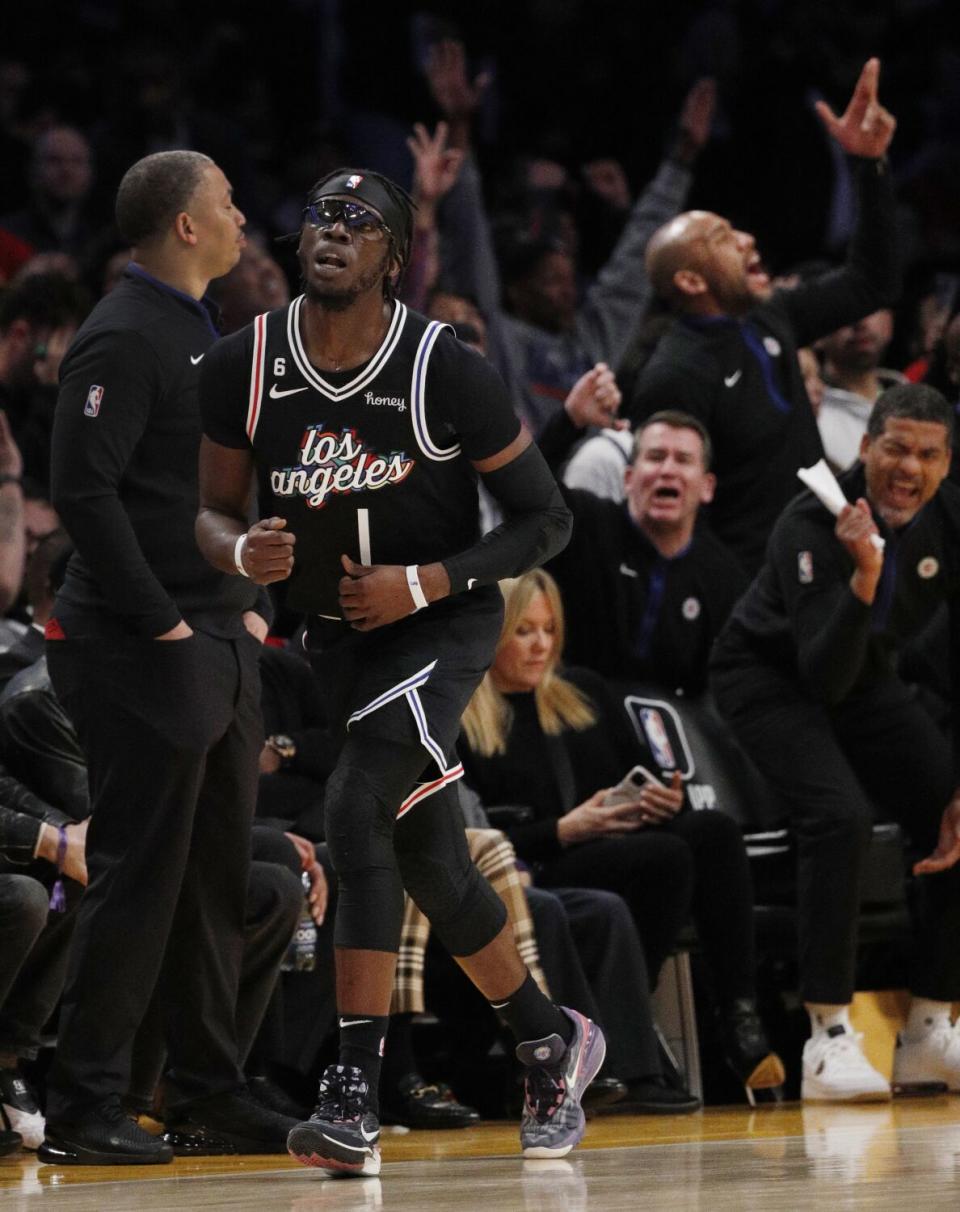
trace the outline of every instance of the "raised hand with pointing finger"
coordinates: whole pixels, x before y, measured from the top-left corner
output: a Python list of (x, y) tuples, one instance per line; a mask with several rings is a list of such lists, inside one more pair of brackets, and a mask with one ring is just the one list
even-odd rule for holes
[(896, 120), (878, 101), (880, 62), (878, 58), (870, 58), (862, 70), (849, 103), (843, 115), (838, 117), (826, 101), (821, 100), (816, 103), (816, 110), (828, 131), (848, 154), (866, 158), (878, 159), (886, 153), (896, 128)]

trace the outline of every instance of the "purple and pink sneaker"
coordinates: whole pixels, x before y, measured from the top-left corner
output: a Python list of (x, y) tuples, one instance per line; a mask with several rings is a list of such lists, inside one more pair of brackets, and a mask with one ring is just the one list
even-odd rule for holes
[(574, 1035), (568, 1046), (557, 1033), (540, 1040), (523, 1042), (516, 1047), (516, 1056), (527, 1068), (524, 1084), (525, 1093), (520, 1132), (523, 1155), (529, 1158), (555, 1158), (564, 1156), (583, 1138), (585, 1127), (585, 1115), (579, 1100), (602, 1066), (606, 1050), (604, 1035), (594, 1022), (573, 1009), (560, 1008), (574, 1023)]

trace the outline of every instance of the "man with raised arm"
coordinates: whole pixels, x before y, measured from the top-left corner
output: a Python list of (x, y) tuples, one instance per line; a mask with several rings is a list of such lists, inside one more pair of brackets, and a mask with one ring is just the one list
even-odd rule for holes
[[(457, 180), (441, 204), (440, 224), (446, 287), (475, 299), (489, 326), (489, 357), (507, 385), (517, 411), (538, 438), (547, 421), (562, 411), (563, 403), (579, 378), (600, 362), (617, 367), (653, 296), (643, 259), (649, 236), (681, 208), (692, 182), (691, 167), (710, 136), (715, 100), (715, 82), (704, 78), (692, 87), (680, 113), (677, 136), (655, 175), (631, 209), (614, 249), (578, 306), (576, 295), (576, 263), (570, 249), (548, 240), (526, 244), (513, 259), (504, 282), (495, 257), (479, 172), (472, 156), (467, 154)], [(471, 121), (481, 100), (486, 80), (469, 81), (463, 44), (443, 39), (432, 50), (427, 70), (431, 91), (448, 124), (450, 146), (469, 150)]]
[(812, 1026), (803, 1054), (802, 1098), (829, 1101), (881, 1100), (891, 1097), (887, 1079), (870, 1065), (851, 1026), (848, 1009), (854, 993), (861, 877), (876, 805), (900, 821), (917, 856), (916, 931), (911, 978), (912, 1006), (894, 1057), (893, 1086), (906, 1090), (947, 1086), (960, 1093), (960, 1030), (951, 1021), (952, 1005), (960, 996), (960, 792), (952, 746), (897, 672), (897, 656), (945, 605), (950, 620), (954, 745), (960, 731), (960, 493), (947, 477), (954, 419), (945, 398), (928, 386), (904, 384), (887, 389), (872, 409), (857, 465), (839, 479), (847, 500), (837, 519), (810, 493), (800, 493), (776, 521), (763, 568), (733, 612), (713, 651), (712, 684), (722, 715), (785, 804), (796, 832), (800, 989)]
[(726, 218), (704, 210), (682, 213), (658, 230), (647, 247), (646, 264), (654, 288), (678, 316), (645, 366), (622, 412), (635, 422), (665, 408), (679, 409), (702, 420), (714, 445), (717, 492), (709, 513), (713, 528), (751, 574), (759, 566), (773, 521), (795, 492), (796, 469), (816, 462), (823, 450), (799, 366), (797, 349), (892, 302), (900, 288), (894, 200), (885, 156), (895, 129), (895, 119), (878, 101), (879, 60), (872, 59), (864, 66), (848, 107), (839, 119), (823, 101), (817, 109), (830, 135), (856, 162), (859, 202), (858, 222), (845, 267), (789, 290), (773, 291), (752, 235), (735, 229)]

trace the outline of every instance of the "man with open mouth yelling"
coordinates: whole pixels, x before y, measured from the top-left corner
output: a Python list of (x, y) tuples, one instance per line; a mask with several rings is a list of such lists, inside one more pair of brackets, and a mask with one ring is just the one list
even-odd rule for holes
[(839, 119), (823, 101), (817, 107), (827, 132), (852, 159), (858, 195), (858, 219), (844, 268), (789, 289), (774, 291), (752, 235), (709, 210), (684, 212), (654, 233), (646, 252), (647, 269), (656, 291), (678, 315), (641, 374), (622, 414), (636, 421), (664, 408), (679, 408), (701, 419), (710, 433), (716, 453), (717, 490), (710, 523), (751, 573), (759, 566), (770, 527), (795, 490), (794, 473), (821, 458), (822, 446), (797, 359), (797, 349), (894, 301), (899, 288), (894, 203), (885, 157), (896, 123), (878, 101), (879, 60), (871, 59), (864, 67), (848, 107)]

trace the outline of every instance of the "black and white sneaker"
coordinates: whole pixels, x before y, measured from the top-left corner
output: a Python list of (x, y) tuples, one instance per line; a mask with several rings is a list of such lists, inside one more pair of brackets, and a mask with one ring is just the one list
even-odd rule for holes
[(339, 1065), (327, 1066), (319, 1085), (317, 1105), (310, 1119), (294, 1127), (289, 1134), (287, 1144), (288, 1152), (304, 1165), (324, 1168), (345, 1174), (372, 1176), (380, 1174), (381, 1162), (379, 1145), (380, 1125), (377, 1115), (371, 1110), (369, 1088), (361, 1068)]

